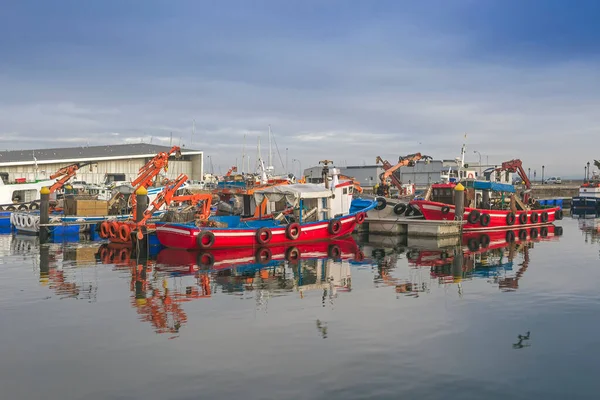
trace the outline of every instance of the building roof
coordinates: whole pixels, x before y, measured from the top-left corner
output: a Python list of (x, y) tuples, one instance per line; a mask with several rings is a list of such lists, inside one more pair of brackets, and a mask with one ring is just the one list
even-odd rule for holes
[[(153, 157), (160, 152), (166, 152), (170, 150), (170, 147), (146, 143), (134, 143), (127, 144), (96, 146), (87, 146), (60, 148), (44, 149), (0, 151), (0, 166), (24, 165), (39, 164), (45, 164), (65, 162), (96, 161), (117, 159), (138, 158)], [(202, 154), (202, 151), (188, 149), (182, 148), (182, 154), (187, 155), (195, 155)]]

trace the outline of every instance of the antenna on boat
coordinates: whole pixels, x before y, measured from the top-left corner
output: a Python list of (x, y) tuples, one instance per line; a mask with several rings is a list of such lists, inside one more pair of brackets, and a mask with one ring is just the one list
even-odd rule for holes
[(243, 148), (242, 151), (242, 165), (241, 172), (243, 175), (245, 166), (245, 161), (246, 153), (245, 155), (246, 139), (246, 134), (244, 134)]
[(268, 165), (267, 167), (270, 171), (273, 167), (272, 166), (272, 148), (271, 131), (271, 127), (269, 123), (268, 128), (268, 134), (269, 146)]

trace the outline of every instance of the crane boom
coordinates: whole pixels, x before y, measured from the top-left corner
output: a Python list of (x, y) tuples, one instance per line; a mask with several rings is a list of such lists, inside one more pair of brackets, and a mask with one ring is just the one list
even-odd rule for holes
[[(145, 164), (139, 171), (138, 176), (135, 180), (131, 182), (135, 193), (140, 187), (147, 188), (153, 184), (155, 177), (159, 175), (163, 168), (166, 172), (168, 169), (168, 161), (170, 156), (174, 153), (176, 158), (181, 158), (181, 150), (179, 146), (174, 146), (167, 152), (161, 152), (159, 153)], [(131, 196), (132, 215), (134, 220), (136, 219), (136, 196)]]
[(151, 218), (154, 213), (159, 210), (162, 206), (166, 204), (170, 204), (173, 199), (174, 195), (179, 188), (187, 181), (188, 177), (184, 174), (180, 174), (176, 179), (168, 182), (165, 186), (162, 192), (160, 192), (154, 200), (144, 212), (142, 219), (136, 224), (138, 229), (145, 224)]
[(501, 167), (497, 168), (496, 167), (496, 171), (507, 171), (513, 173), (517, 173), (524, 183), (527, 190), (523, 196), (523, 202), (527, 205), (530, 197), (529, 189), (531, 191), (531, 183), (529, 179), (522, 166), (522, 161), (519, 159), (515, 159), (509, 161), (503, 162)]
[(376, 163), (381, 163), (385, 171), (384, 173), (380, 175), (381, 184), (385, 184), (386, 180), (390, 178), (393, 184), (400, 190), (402, 190), (402, 183), (393, 173), (400, 168), (404, 166), (412, 166), (417, 161), (423, 159), (428, 160), (432, 158), (429, 156), (423, 155), (420, 153), (414, 153), (403, 157), (399, 157), (399, 160), (397, 164), (392, 166), (387, 160), (383, 160), (380, 156), (377, 156)]
[(51, 194), (65, 185), (67, 181), (71, 179), (76, 173), (79, 169), (85, 166), (95, 164), (97, 164), (93, 162), (86, 162), (82, 163), (75, 163), (59, 169), (54, 174), (50, 175), (50, 179), (58, 179), (49, 189)]

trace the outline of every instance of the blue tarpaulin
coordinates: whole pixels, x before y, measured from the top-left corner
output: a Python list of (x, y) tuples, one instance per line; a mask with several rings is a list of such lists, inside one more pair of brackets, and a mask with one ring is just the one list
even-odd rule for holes
[(513, 185), (507, 184), (498, 183), (489, 181), (474, 181), (472, 186), (476, 189), (481, 190), (490, 190), (500, 192), (509, 192), (514, 193), (515, 189)]

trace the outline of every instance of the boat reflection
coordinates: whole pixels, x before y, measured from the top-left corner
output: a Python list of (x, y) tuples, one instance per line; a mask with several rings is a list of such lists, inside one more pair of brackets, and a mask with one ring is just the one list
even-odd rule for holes
[[(376, 248), (372, 250), (377, 267), (375, 283), (395, 287), (396, 293), (406, 296), (418, 297), (423, 293), (428, 293), (432, 283), (444, 284), (459, 283), (459, 294), (462, 294), (461, 282), (478, 278), (483, 278), (496, 285), (503, 291), (513, 291), (518, 289), (520, 280), (530, 264), (529, 250), (538, 242), (558, 240), (562, 233), (562, 226), (547, 225), (537, 229), (517, 230), (501, 230), (482, 233), (472, 232), (464, 234), (458, 246), (438, 247), (439, 241), (432, 240), (430, 248), (420, 241), (420, 247), (405, 247), (390, 249)], [(409, 276), (397, 276), (398, 260), (406, 255)], [(420, 273), (424, 267), (429, 267), (429, 276), (425, 277)], [(517, 268), (516, 272), (512, 274), (513, 268)]]
[(588, 212), (582, 211), (577, 213), (573, 213), (572, 216), (573, 218), (578, 220), (578, 224), (579, 228), (582, 232), (586, 243), (600, 243), (600, 214), (595, 212)]
[(131, 250), (127, 247), (114, 244), (104, 244), (98, 248), (97, 256), (101, 263), (114, 265), (115, 269), (130, 272), (131, 303), (142, 320), (150, 323), (156, 333), (176, 336), (189, 319), (183, 308), (184, 303), (214, 296), (218, 293), (238, 295), (245, 298), (254, 297), (258, 308), (266, 309), (269, 299), (283, 293), (297, 293), (301, 299), (310, 291), (318, 291), (323, 305), (328, 301), (332, 302), (340, 292), (350, 291), (352, 287), (350, 264), (367, 262), (353, 237), (341, 240), (299, 245), (252, 249), (236, 249), (205, 251), (192, 251), (164, 248), (152, 259), (139, 264), (131, 256)]

